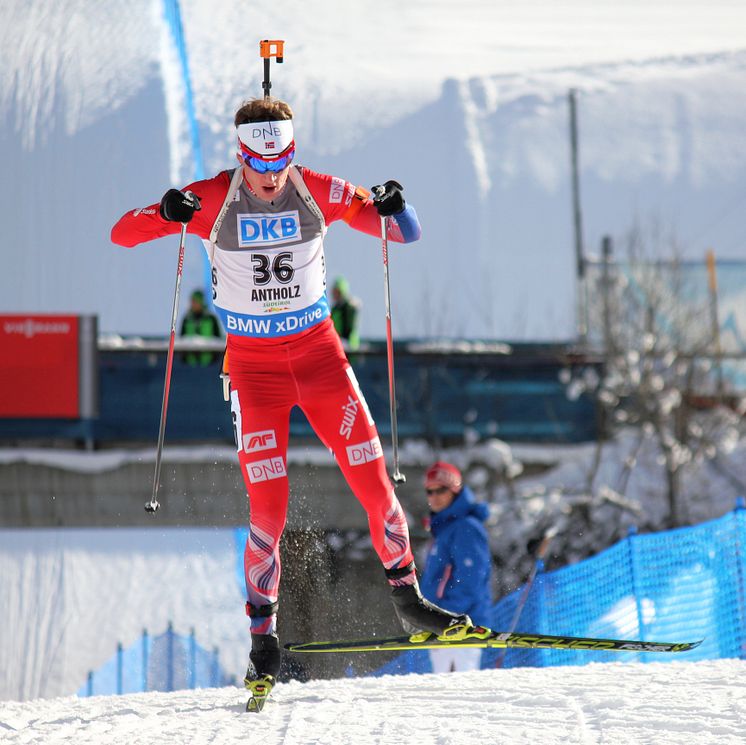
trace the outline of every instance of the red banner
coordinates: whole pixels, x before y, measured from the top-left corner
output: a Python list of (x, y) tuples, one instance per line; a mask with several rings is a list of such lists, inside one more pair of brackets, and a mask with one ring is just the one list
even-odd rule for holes
[(0, 418), (79, 418), (79, 364), (78, 317), (70, 315), (0, 315)]

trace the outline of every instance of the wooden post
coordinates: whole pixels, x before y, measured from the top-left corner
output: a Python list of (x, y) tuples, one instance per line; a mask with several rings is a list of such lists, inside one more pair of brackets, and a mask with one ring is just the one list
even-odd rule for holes
[(579, 184), (578, 149), (578, 136), (576, 102), (576, 92), (573, 88), (568, 91), (571, 160), (573, 218), (576, 262), (577, 298), (577, 329), (579, 340), (583, 345), (587, 342), (588, 324), (587, 290), (585, 272), (585, 263), (582, 230), (582, 220), (580, 203)]
[(605, 364), (608, 365), (612, 350), (611, 314), (610, 295), (611, 284), (610, 277), (610, 266), (612, 255), (612, 241), (610, 236), (604, 236), (602, 240), (602, 281), (603, 303), (603, 337)]
[(713, 249), (708, 249), (706, 256), (706, 260), (708, 272), (709, 301), (713, 342), (716, 363), (717, 385), (717, 394), (719, 398), (722, 398), (724, 391), (724, 386), (722, 364), (722, 353), (720, 337), (720, 329), (718, 315), (718, 294), (715, 257)]

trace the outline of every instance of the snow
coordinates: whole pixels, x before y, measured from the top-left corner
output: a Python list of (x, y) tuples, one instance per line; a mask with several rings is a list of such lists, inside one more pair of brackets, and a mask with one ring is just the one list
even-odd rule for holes
[(0, 731), (4, 743), (91, 744), (120, 743), (175, 744), (244, 742), (248, 740), (266, 745), (360, 745), (416, 742), (420, 745), (460, 745), (477, 742), (498, 745), (567, 743), (617, 745), (741, 745), (746, 735), (746, 661), (720, 660), (694, 663), (594, 664), (579, 668), (487, 670), (464, 673), (318, 681), (305, 684), (295, 681), (277, 686), (261, 714), (244, 713), (246, 693), (233, 688), (78, 699), (74, 697), (0, 704)]
[[(232, 166), (231, 116), (243, 98), (260, 94), (259, 38), (286, 39), (285, 63), (272, 67), (273, 92), (290, 100), (295, 108), (300, 162), (368, 186), (394, 176), (402, 182), (423, 223), (423, 240), (391, 254), (393, 325), (397, 336), (508, 339), (565, 339), (574, 334), (574, 259), (569, 166), (567, 90), (578, 90), (581, 184), (585, 244), (589, 253), (597, 252), (602, 235), (621, 236), (637, 221), (651, 218), (674, 228), (692, 258), (713, 246), (718, 258), (741, 257), (740, 188), (746, 176), (746, 151), (742, 136), (746, 5), (728, 0), (649, 1), (577, 0), (557, 6), (536, 0), (395, 2), (336, 4), (315, 0), (281, 0), (265, 7), (182, 0), (181, 7), (206, 173)], [(10, 312), (82, 312), (98, 314), (103, 332), (163, 335), (168, 327), (175, 258), (175, 238), (130, 251), (109, 245), (109, 227), (127, 209), (157, 200), (169, 185), (188, 181), (194, 174), (178, 59), (166, 29), (161, 1), (64, 0), (50, 5), (9, 0), (0, 6), (0, 42), (5, 54), (0, 76), (0, 161), (20, 177), (0, 182), (0, 199), (12, 217), (4, 227), (3, 269), (0, 273), (0, 307)], [(346, 275), (363, 304), (362, 335), (377, 339), (383, 335), (382, 273), (376, 241), (338, 226), (328, 234), (328, 272)], [(184, 287), (202, 284), (202, 248), (196, 241), (188, 245)]]

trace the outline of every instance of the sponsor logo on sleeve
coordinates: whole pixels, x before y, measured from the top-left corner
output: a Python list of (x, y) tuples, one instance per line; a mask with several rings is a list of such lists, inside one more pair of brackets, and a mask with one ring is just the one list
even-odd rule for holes
[(151, 215), (156, 213), (156, 210), (153, 208), (137, 208), (132, 212), (133, 218), (141, 214), (146, 215)]
[(248, 463), (246, 467), (248, 472), (249, 480), (252, 484), (284, 477), (286, 477), (287, 473), (284, 461), (281, 456), (276, 456), (269, 459)]
[(344, 195), (345, 185), (345, 181), (337, 177), (332, 177), (330, 185), (329, 200), (329, 204), (341, 204)]
[(362, 465), (377, 459), (383, 457), (383, 453), (379, 438), (375, 436), (372, 440), (349, 446), (346, 448), (349, 464), (352, 466)]
[(275, 431), (273, 429), (264, 431), (249, 433), (243, 435), (243, 446), (246, 453), (256, 452), (271, 449), (277, 447)]
[(265, 246), (283, 243), (295, 242), (302, 239), (299, 214), (297, 210), (270, 214), (257, 213), (253, 214), (242, 213), (237, 215), (237, 224), (238, 242), (240, 247), (257, 246)]

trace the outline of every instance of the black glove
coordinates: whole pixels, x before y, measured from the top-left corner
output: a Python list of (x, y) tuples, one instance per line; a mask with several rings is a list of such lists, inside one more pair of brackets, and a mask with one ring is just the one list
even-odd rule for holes
[(192, 219), (194, 212), (201, 209), (200, 199), (190, 191), (184, 192), (172, 188), (165, 193), (160, 203), (160, 216), (164, 219), (168, 221), (187, 223)]
[(374, 186), (371, 190), (374, 196), (373, 202), (380, 216), (387, 216), (399, 214), (404, 210), (406, 205), (402, 191), (403, 187), (397, 182), (393, 180), (387, 180), (384, 185)]

